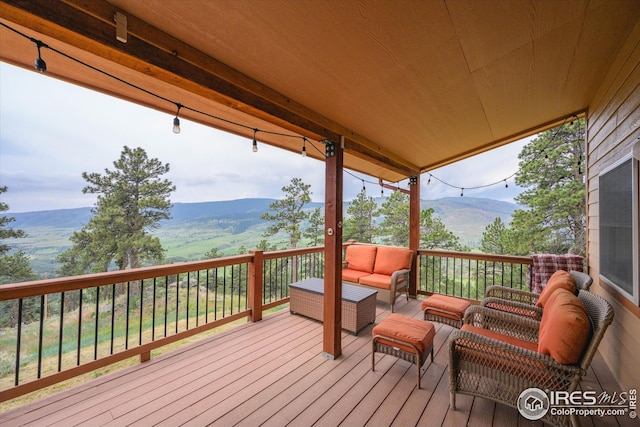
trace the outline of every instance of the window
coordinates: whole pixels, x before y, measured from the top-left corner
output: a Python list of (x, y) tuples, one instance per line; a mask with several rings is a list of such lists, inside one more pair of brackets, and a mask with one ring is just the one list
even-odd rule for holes
[(602, 172), (599, 178), (600, 255), (600, 274), (605, 282), (619, 290), (621, 294), (632, 301), (635, 305), (639, 305), (638, 272), (638, 169), (638, 160), (629, 155)]

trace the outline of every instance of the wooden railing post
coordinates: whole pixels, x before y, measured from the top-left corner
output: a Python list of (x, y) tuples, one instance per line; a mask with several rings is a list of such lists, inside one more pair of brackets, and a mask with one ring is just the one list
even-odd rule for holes
[(419, 268), (418, 263), (418, 251), (420, 243), (420, 176), (418, 175), (410, 177), (410, 219), (409, 242), (409, 247), (413, 252), (412, 269), (409, 278), (409, 294), (413, 297), (417, 297), (418, 272)]
[(262, 309), (263, 287), (263, 251), (255, 249), (248, 252), (253, 255), (253, 260), (249, 263), (248, 286), (248, 305), (251, 310), (250, 321), (255, 322), (262, 320)]

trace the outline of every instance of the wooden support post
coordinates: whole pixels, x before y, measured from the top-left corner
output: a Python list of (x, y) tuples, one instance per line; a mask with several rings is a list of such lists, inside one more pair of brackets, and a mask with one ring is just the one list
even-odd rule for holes
[(413, 256), (412, 269), (410, 275), (409, 290), (409, 294), (414, 297), (417, 297), (418, 271), (418, 259), (417, 252), (419, 248), (420, 242), (420, 176), (418, 175), (410, 177), (410, 216), (409, 247), (413, 252)]
[(262, 309), (263, 287), (263, 251), (258, 249), (249, 251), (253, 256), (253, 261), (249, 263), (248, 280), (248, 303), (251, 310), (250, 321), (255, 322), (262, 320)]
[(326, 174), (325, 197), (325, 255), (324, 296), (323, 355), (328, 358), (334, 359), (341, 355), (341, 318), (342, 292), (341, 267), (342, 263), (343, 177), (343, 146), (344, 138), (338, 143), (326, 141)]
[(140, 353), (139, 357), (140, 359), (140, 363), (143, 363), (149, 361), (151, 358), (151, 350)]

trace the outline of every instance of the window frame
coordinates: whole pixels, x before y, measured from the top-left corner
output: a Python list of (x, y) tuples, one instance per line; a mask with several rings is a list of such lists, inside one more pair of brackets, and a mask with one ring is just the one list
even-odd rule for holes
[[(639, 200), (640, 196), (640, 159), (630, 153), (603, 169), (598, 175), (599, 185), (599, 204), (602, 200), (600, 191), (602, 191), (601, 182), (602, 176), (617, 168), (626, 162), (631, 161), (631, 167), (631, 198), (632, 214), (631, 218), (632, 232), (632, 254), (631, 258), (632, 270), (632, 289), (631, 293), (604, 275), (602, 271), (599, 272), (600, 278), (603, 281), (626, 299), (633, 303), (636, 307), (640, 306), (640, 236)], [(603, 256), (602, 239), (602, 223), (599, 228), (600, 249), (600, 264), (602, 265)], [(601, 210), (604, 205), (600, 205), (599, 214), (601, 218)]]

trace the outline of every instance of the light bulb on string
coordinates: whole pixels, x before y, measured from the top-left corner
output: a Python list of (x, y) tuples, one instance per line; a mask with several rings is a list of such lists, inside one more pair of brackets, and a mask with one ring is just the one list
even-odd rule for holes
[(363, 178), (362, 183), (362, 191), (365, 192), (366, 192), (365, 182)]
[(41, 73), (45, 73), (47, 69), (46, 62), (42, 59), (41, 54), (41, 47), (45, 46), (46, 48), (46, 45), (40, 41), (35, 41), (37, 47), (38, 53), (38, 57), (35, 61), (35, 69)]
[(302, 157), (306, 157), (307, 156), (306, 145), (306, 137), (303, 137), (303, 145), (301, 153)]
[(257, 142), (256, 138), (256, 134), (258, 130), (259, 129), (254, 129), (254, 132), (252, 146), (252, 150), (253, 152), (257, 152), (258, 150)]
[(460, 196), (463, 197), (464, 195), (464, 188), (461, 188), (461, 192)]
[(508, 188), (509, 187), (506, 179), (504, 180), (505, 184), (505, 188)]
[(180, 126), (180, 121), (178, 117), (180, 109), (182, 108), (182, 104), (177, 103), (176, 106), (177, 106), (177, 110), (176, 115), (173, 120), (173, 133), (178, 135), (181, 131)]
[(427, 183), (427, 185), (430, 185), (431, 181), (431, 175), (430, 173)]

